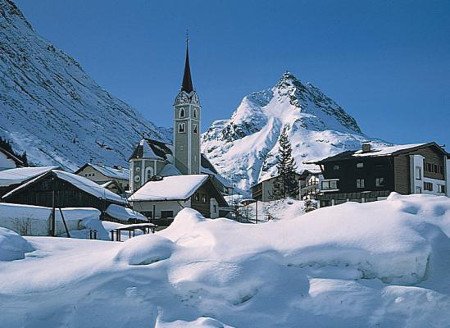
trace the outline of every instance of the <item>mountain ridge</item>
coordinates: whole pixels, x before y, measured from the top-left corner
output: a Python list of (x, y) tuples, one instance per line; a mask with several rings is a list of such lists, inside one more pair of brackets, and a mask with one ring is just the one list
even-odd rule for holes
[(282, 130), (286, 129), (293, 148), (293, 154), (300, 172), (305, 169), (318, 170), (315, 166), (303, 162), (328, 156), (344, 150), (359, 148), (364, 141), (371, 140), (375, 143), (384, 144), (384, 142), (367, 136), (362, 132), (355, 119), (317, 87), (310, 83), (303, 83), (290, 72), (285, 72), (273, 87), (264, 90), (251, 93), (243, 98), (240, 104), (228, 120), (216, 120), (202, 136), (202, 150), (216, 167), (221, 174), (234, 181), (237, 188), (246, 191), (257, 182), (274, 175), (276, 170), (278, 146), (278, 140)]
[(0, 0), (0, 106), (0, 136), (10, 141), (17, 152), (26, 152), (31, 163), (42, 165), (58, 165), (68, 169), (75, 169), (82, 164), (93, 160), (111, 165), (125, 165), (135, 143), (139, 141), (143, 133), (152, 138), (164, 141), (170, 141), (170, 129), (157, 127), (134, 109), (102, 88), (85, 72), (77, 61), (38, 35), (17, 6), (11, 0)]

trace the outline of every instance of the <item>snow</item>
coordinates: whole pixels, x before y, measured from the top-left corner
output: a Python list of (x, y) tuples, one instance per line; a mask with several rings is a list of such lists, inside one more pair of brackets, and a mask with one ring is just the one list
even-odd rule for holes
[(378, 147), (372, 148), (370, 152), (362, 152), (362, 150), (361, 149), (355, 152), (352, 156), (359, 157), (386, 156), (402, 150), (406, 150), (412, 148), (419, 147), (425, 145), (424, 143), (420, 144), (408, 144), (392, 146), (384, 147)]
[(185, 200), (192, 196), (193, 193), (208, 179), (208, 175), (181, 175), (177, 176), (168, 176), (159, 181), (149, 181), (127, 199), (131, 202), (142, 201), (151, 201), (174, 200)]
[(0, 261), (10, 261), (22, 259), (25, 257), (25, 253), (30, 252), (34, 250), (32, 246), (22, 237), (13, 231), (2, 227), (0, 227)]
[(132, 220), (149, 221), (148, 220), (144, 215), (129, 208), (114, 204), (110, 204), (106, 210), (106, 213), (110, 216), (114, 218), (123, 222), (127, 222), (131, 219)]
[(36, 327), (63, 326), (74, 327), (91, 326), (94, 321), (98, 327), (296, 327), (446, 327), (450, 319), (450, 238), (450, 198), (429, 195), (402, 196), (393, 193), (387, 200), (371, 203), (348, 203), (261, 224), (244, 224), (225, 219), (206, 219), (193, 209), (185, 209), (178, 214), (171, 226), (153, 235), (142, 235), (122, 243), (90, 240), (76, 240), (64, 238), (25, 237), (36, 251), (26, 254), (23, 260), (0, 262), (0, 303), (2, 307), (2, 324), (6, 327), (28, 326)]
[(0, 171), (0, 186), (8, 186), (16, 184), (20, 184), (28, 180), (32, 179), (45, 173), (51, 170), (57, 169), (59, 167), (51, 166), (47, 166), (45, 167), (30, 167), (18, 168)]
[[(296, 217), (305, 213), (305, 206), (304, 201), (297, 200), (293, 199), (283, 199), (266, 202), (253, 202), (247, 205), (240, 207), (239, 210), (240, 215), (251, 222), (262, 222), (272, 220), (279, 220), (283, 219)], [(256, 206), (258, 211), (257, 218), (256, 215)]]
[(129, 178), (129, 170), (124, 168), (116, 168), (103, 165), (93, 164), (88, 163), (90, 166), (101, 173), (105, 176), (111, 178), (124, 180), (128, 180)]

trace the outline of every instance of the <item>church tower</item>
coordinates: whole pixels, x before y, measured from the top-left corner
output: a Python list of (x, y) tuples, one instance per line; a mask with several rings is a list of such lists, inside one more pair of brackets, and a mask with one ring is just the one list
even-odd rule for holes
[(193, 87), (190, 70), (188, 40), (186, 46), (186, 54), (183, 81), (180, 91), (175, 99), (174, 108), (174, 156), (176, 168), (184, 175), (199, 174), (201, 162), (200, 151), (200, 119), (201, 109), (198, 97)]

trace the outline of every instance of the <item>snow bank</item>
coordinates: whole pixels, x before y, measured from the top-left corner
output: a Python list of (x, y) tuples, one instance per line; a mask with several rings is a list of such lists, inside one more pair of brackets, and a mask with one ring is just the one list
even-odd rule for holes
[(122, 243), (60, 238), (26, 237), (37, 251), (22, 261), (0, 262), (0, 304), (9, 304), (2, 308), (2, 322), (6, 327), (23, 326), (89, 326), (93, 320), (101, 327), (196, 327), (446, 327), (450, 321), (450, 237), (450, 198), (422, 195), (401, 196), (393, 194), (385, 201), (364, 204), (348, 203), (315, 211), (292, 218), (257, 224), (244, 224), (225, 219), (206, 219), (193, 209), (184, 209), (178, 214), (170, 227), (155, 234), (136, 237)]
[(9, 261), (21, 259), (25, 258), (25, 253), (30, 252), (34, 250), (32, 246), (22, 237), (16, 233), (8, 229), (0, 227), (0, 261)]
[(153, 234), (145, 234), (127, 240), (119, 251), (115, 259), (118, 261), (124, 261), (131, 265), (145, 265), (160, 261), (168, 258), (171, 256), (174, 246), (170, 240)]
[(144, 221), (148, 222), (148, 220), (145, 216), (138, 212), (126, 207), (114, 204), (110, 204), (106, 210), (106, 213), (113, 218), (118, 220), (122, 222), (127, 222), (131, 220), (135, 220)]

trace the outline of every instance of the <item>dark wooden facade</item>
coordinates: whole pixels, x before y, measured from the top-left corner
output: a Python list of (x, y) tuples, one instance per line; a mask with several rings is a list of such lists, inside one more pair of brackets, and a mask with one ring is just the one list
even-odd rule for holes
[[(99, 198), (78, 188), (72, 184), (60, 178), (52, 172), (48, 172), (48, 173), (36, 180), (26, 185), (20, 189), (7, 196), (2, 199), (4, 202), (49, 207), (53, 207), (53, 201), (55, 207), (93, 207), (103, 212), (112, 203), (116, 203), (109, 200)], [(116, 204), (123, 205), (118, 203)]]
[[(369, 155), (365, 156), (353, 156), (356, 151), (348, 151), (315, 163), (320, 166), (323, 173), (324, 179), (337, 179), (337, 190), (327, 191), (322, 189), (317, 198), (321, 201), (321, 206), (326, 206), (331, 205), (332, 199), (336, 205), (342, 203), (348, 200), (353, 201), (372, 201), (376, 200), (380, 197), (387, 197), (390, 192), (396, 192), (402, 194), (411, 194), (411, 178), (415, 172), (411, 172), (411, 155), (420, 155), (424, 157), (423, 176), (426, 178), (445, 180), (445, 161), (450, 155), (435, 143), (430, 143), (419, 146), (401, 150), (382, 156), (377, 156), (375, 151), (373, 156)], [(360, 178), (364, 180), (364, 184), (362, 187)], [(379, 184), (381, 178), (383, 183)]]

